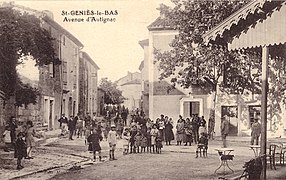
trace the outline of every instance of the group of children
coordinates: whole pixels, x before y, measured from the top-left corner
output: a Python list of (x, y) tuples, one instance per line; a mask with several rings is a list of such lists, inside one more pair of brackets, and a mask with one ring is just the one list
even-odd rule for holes
[(123, 147), (123, 154), (125, 155), (129, 153), (141, 153), (145, 152), (156, 153), (161, 153), (161, 150), (163, 146), (162, 143), (162, 135), (160, 131), (158, 130), (156, 125), (154, 124), (152, 128), (147, 128), (146, 130), (138, 128), (138, 126), (132, 124), (130, 128), (125, 128), (122, 136), (123, 142), (124, 140)]

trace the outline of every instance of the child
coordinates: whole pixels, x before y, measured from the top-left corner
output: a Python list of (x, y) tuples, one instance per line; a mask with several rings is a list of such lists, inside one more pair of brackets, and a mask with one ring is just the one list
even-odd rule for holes
[(146, 136), (146, 141), (147, 139), (146, 144), (147, 148), (147, 152), (151, 152), (151, 133), (150, 135), (151, 128), (148, 127), (147, 129)]
[[(150, 132), (151, 138), (151, 146), (153, 149), (153, 153), (155, 153), (156, 138), (158, 133), (158, 130), (156, 124), (154, 124)], [(151, 150), (150, 151), (151, 153)]]
[(147, 145), (147, 138), (142, 132), (141, 139), (141, 153), (144, 151), (145, 154), (145, 150)]
[(17, 158), (17, 170), (19, 170), (23, 168), (23, 166), (21, 164), (21, 160), (25, 157), (27, 156), (27, 150), (25, 141), (23, 140), (24, 134), (25, 133), (20, 132), (19, 134), (18, 132), (17, 138), (15, 144), (15, 158)]
[(123, 155), (127, 155), (128, 154), (129, 146), (130, 135), (127, 129), (124, 130), (126, 131), (124, 131), (122, 136), (123, 140)]
[(142, 138), (141, 131), (137, 131), (137, 133), (135, 137), (135, 146), (136, 150), (135, 151), (137, 150), (137, 153), (141, 152), (139, 151), (139, 147), (141, 147), (141, 140)]
[(198, 156), (199, 151), (201, 156), (201, 150), (203, 150), (203, 155), (204, 157), (207, 156), (208, 144), (208, 137), (206, 133), (201, 133), (198, 141), (198, 144), (196, 152), (196, 159)]
[(111, 126), (111, 129), (108, 134), (108, 141), (110, 149), (110, 154), (109, 152), (110, 160), (118, 160), (114, 157), (114, 153), (116, 146), (117, 142), (116, 135), (116, 127), (113, 123)]
[(130, 137), (130, 153), (136, 153), (135, 144), (135, 137), (137, 133), (137, 129), (136, 125), (132, 125), (134, 126), (131, 126)]
[(5, 145), (4, 150), (5, 152), (9, 152), (9, 147), (11, 147), (11, 143), (12, 143), (11, 139), (9, 126), (7, 126), (6, 125), (5, 130), (3, 134), (3, 138)]
[(156, 152), (159, 154), (161, 154), (161, 150), (163, 146), (162, 143), (162, 135), (160, 131), (159, 130), (155, 139), (156, 143)]
[(100, 140), (101, 142), (103, 138), (101, 134), (97, 132), (97, 130), (95, 127), (93, 130), (93, 133), (88, 136), (87, 141), (89, 142), (89, 146), (88, 150), (93, 152), (93, 160), (95, 163), (96, 159), (96, 152), (98, 152), (99, 156), (99, 161), (103, 160), (102, 159), (101, 155), (101, 151)]
[(107, 128), (106, 120), (104, 119), (103, 119), (100, 124), (101, 124), (101, 128), (103, 135), (104, 139), (107, 140), (107, 135), (108, 133), (106, 128)]

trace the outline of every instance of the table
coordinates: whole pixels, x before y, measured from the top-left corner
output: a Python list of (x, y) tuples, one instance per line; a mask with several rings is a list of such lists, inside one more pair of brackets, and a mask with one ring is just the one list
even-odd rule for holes
[(259, 156), (259, 151), (261, 147), (260, 145), (250, 145), (250, 149), (252, 149), (256, 158), (257, 157)]
[(218, 148), (214, 150), (218, 151), (219, 156), (220, 154), (220, 159), (221, 161), (219, 166), (215, 171), (216, 174), (218, 170), (223, 167), (224, 168), (223, 175), (225, 175), (226, 170), (226, 166), (230, 171), (231, 169), (232, 174), (234, 171), (229, 167), (228, 162), (229, 160), (233, 160), (234, 155), (231, 155), (229, 154), (235, 150), (231, 148)]

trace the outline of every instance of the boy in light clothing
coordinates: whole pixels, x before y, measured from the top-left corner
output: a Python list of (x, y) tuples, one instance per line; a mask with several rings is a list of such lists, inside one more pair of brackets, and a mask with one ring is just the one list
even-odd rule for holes
[(117, 142), (116, 133), (116, 127), (113, 123), (111, 126), (111, 130), (109, 131), (107, 139), (109, 144), (110, 150), (109, 157), (110, 155), (110, 160), (118, 160), (114, 157), (114, 153), (116, 146)]

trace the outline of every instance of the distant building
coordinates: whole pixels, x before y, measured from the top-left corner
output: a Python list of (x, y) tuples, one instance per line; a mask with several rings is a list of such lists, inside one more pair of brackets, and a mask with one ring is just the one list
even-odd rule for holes
[[(152, 120), (158, 118), (162, 114), (166, 115), (174, 119), (178, 119), (178, 115), (182, 115), (184, 118), (189, 117), (193, 114), (197, 114), (200, 116), (208, 116), (208, 95), (198, 87), (193, 86), (189, 89), (185, 89), (178, 85), (175, 88), (171, 83), (171, 78), (160, 80), (159, 62), (155, 62), (154, 49), (160, 50), (162, 52), (171, 50), (171, 47), (169, 45), (175, 37), (179, 33), (174, 27), (170, 26), (163, 13), (155, 21), (148, 26), (149, 36), (148, 45), (141, 42), (145, 47), (144, 49), (144, 54), (148, 54), (148, 71), (145, 70), (144, 73), (148, 73), (149, 87), (149, 116)], [(144, 63), (147, 62), (144, 57)], [(148, 46), (148, 50), (145, 50)]]
[(141, 106), (141, 89), (142, 91), (141, 84), (141, 73), (137, 72), (134, 73), (128, 72), (127, 76), (125, 76), (116, 81), (118, 88), (118, 89), (122, 91), (122, 94), (125, 99), (123, 105), (130, 110), (131, 110), (142, 107)]
[(144, 58), (140, 64), (139, 69), (141, 73), (141, 92), (142, 90), (141, 100), (142, 102), (141, 107), (143, 110), (146, 116), (149, 117), (149, 67), (148, 55), (149, 49), (149, 40), (147, 39), (140, 41), (139, 42), (140, 45), (144, 51)]
[(97, 104), (98, 98), (97, 94), (98, 76), (98, 72), (99, 68), (86, 52), (81, 51), (80, 53), (79, 72), (79, 110), (78, 112), (83, 115), (86, 115), (87, 112), (91, 113), (89, 114), (97, 113), (98, 109), (98, 102)]

